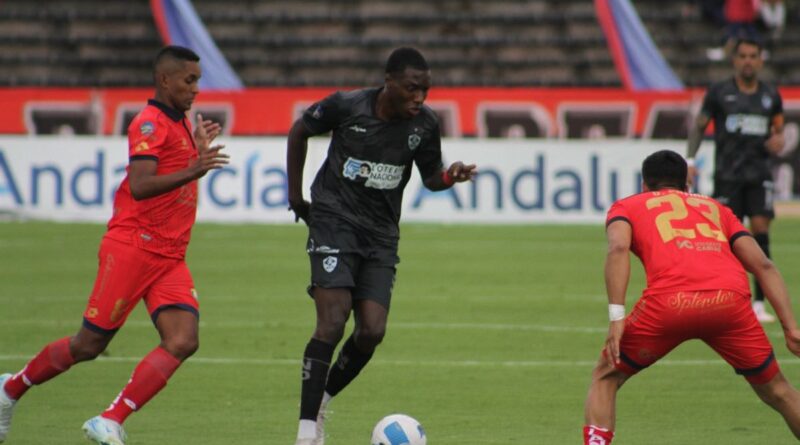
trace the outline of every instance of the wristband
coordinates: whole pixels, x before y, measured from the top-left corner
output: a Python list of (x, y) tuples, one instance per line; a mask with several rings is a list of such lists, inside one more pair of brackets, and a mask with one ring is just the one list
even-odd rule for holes
[(441, 178), (443, 183), (448, 187), (453, 185), (455, 181), (454, 180), (449, 174), (447, 170), (443, 170)]
[(612, 322), (621, 320), (625, 318), (625, 306), (618, 304), (609, 304), (608, 306), (609, 320)]
[(687, 167), (695, 167), (696, 165), (695, 158), (687, 158), (686, 161)]

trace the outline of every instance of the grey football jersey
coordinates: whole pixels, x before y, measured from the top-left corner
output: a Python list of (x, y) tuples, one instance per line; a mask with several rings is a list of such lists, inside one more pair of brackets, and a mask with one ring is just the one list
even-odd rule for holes
[(380, 87), (344, 92), (337, 92), (314, 104), (304, 112), (303, 121), (311, 134), (321, 134), (332, 130), (332, 137), (325, 161), (316, 176), (311, 189), (312, 211), (340, 216), (362, 229), (379, 236), (398, 238), (403, 191), (411, 176), (412, 163), (416, 164), (422, 179), (435, 175), (442, 167), (440, 132), (438, 120), (433, 111), (426, 106), (413, 118), (406, 120), (383, 121), (376, 116), (375, 109)]
[(753, 94), (746, 94), (739, 91), (734, 79), (730, 79), (712, 85), (708, 90), (703, 103), (702, 112), (714, 120), (715, 145), (715, 179), (725, 181), (739, 181), (757, 183), (771, 178), (768, 161), (769, 155), (764, 143), (770, 136), (772, 120), (774, 116), (783, 112), (782, 100), (776, 89), (759, 81), (757, 91)]

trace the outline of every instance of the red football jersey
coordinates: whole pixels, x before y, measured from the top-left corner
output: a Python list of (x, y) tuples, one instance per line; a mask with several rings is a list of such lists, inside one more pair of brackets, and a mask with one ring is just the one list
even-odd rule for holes
[(632, 251), (642, 260), (648, 283), (643, 295), (675, 291), (692, 291), (726, 289), (750, 296), (750, 288), (745, 270), (731, 250), (732, 241), (749, 233), (729, 208), (706, 196), (674, 190), (662, 190), (638, 194), (615, 202), (607, 213), (606, 225), (618, 220), (628, 221), (632, 228)]
[[(133, 244), (141, 248), (163, 256), (178, 258), (184, 257), (196, 216), (197, 198), (197, 181), (192, 181), (172, 191), (150, 198), (137, 201), (133, 199), (129, 185), (127, 175), (116, 192), (113, 215), (109, 222), (106, 237)], [(133, 120), (128, 128), (129, 160), (150, 159), (157, 161), (157, 175), (169, 174), (187, 168), (198, 155), (192, 134), (191, 125), (183, 113), (154, 100), (149, 100), (147, 105)]]

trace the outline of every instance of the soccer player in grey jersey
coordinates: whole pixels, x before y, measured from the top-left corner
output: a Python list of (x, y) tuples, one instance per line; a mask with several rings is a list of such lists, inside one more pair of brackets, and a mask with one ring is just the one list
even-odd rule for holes
[[(476, 173), (475, 166), (454, 162), (445, 170), (442, 163), (439, 122), (431, 109), (423, 105), (431, 83), (430, 69), (423, 56), (413, 48), (398, 48), (387, 59), (384, 86), (333, 94), (310, 107), (294, 124), (289, 132), (287, 152), (288, 190), (290, 209), (309, 226), (308, 250), (311, 266), (309, 293), (314, 298), (317, 315), (316, 328), (304, 352), (300, 416), (296, 445), (321, 445), (324, 441), (323, 421), (326, 403), (355, 378), (367, 363), (384, 336), (395, 273), (402, 195), (411, 175), (412, 164), (416, 164), (424, 185), (431, 190), (445, 190), (455, 183), (471, 180)], [(303, 198), (302, 182), (308, 137), (330, 132), (332, 136), (327, 156), (312, 185), (310, 203)], [(355, 317), (355, 330), (345, 342), (334, 365), (330, 366), (334, 351), (344, 334), (345, 325), (352, 311)]]
[[(690, 181), (697, 175), (694, 158), (700, 146), (704, 132), (709, 122), (714, 121), (715, 156), (713, 197), (733, 210), (740, 221), (749, 216), (751, 233), (769, 258), (769, 225), (774, 216), (773, 201), (773, 183), (769, 165), (769, 155), (779, 153), (784, 147), (783, 127), (784, 123), (782, 99), (775, 88), (758, 80), (758, 73), (763, 66), (762, 49), (759, 43), (747, 40), (741, 40), (736, 43), (733, 56), (734, 78), (713, 84), (708, 90), (701, 110), (690, 130), (687, 154)], [(764, 304), (764, 293), (756, 281), (753, 308), (760, 322), (774, 322), (776, 317), (766, 311)]]

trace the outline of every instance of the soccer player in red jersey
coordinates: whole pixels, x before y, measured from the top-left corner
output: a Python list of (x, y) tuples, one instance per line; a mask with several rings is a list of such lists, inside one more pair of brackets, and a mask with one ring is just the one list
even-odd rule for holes
[[(699, 339), (705, 342), (749, 382), (758, 396), (781, 414), (796, 437), (800, 438), (800, 393), (791, 386), (780, 371), (771, 346), (749, 303), (750, 293), (746, 270), (754, 274), (775, 310), (783, 327), (787, 348), (800, 357), (800, 332), (792, 312), (788, 293), (780, 273), (730, 209), (705, 196), (687, 193), (687, 164), (681, 156), (671, 151), (659, 151), (646, 158), (643, 165), (644, 192), (618, 201), (609, 210), (607, 220), (608, 251), (605, 268), (610, 324), (604, 350), (594, 370), (585, 408), (584, 445), (609, 445), (614, 435), (616, 393), (628, 378), (654, 363), (687, 339)], [(625, 297), (630, 275), (630, 251), (640, 258), (646, 272), (647, 286), (630, 315), (625, 317)]]
[(227, 163), (227, 155), (220, 153), (221, 145), (210, 147), (210, 142), (220, 133), (220, 126), (198, 116), (196, 128), (192, 134), (190, 123), (185, 116), (198, 92), (198, 81), (201, 75), (198, 56), (186, 47), (168, 46), (159, 51), (154, 64), (155, 96), (135, 118), (128, 129), (129, 157), (127, 175), (116, 192), (113, 215), (100, 245), (97, 277), (84, 314), (83, 324), (76, 335), (51, 342), (17, 374), (0, 376), (0, 442), (4, 441), (10, 426), (12, 410), (17, 402), (32, 386), (41, 384), (68, 370), (74, 364), (96, 358), (107, 346), (138, 302), (143, 299), (162, 341), (138, 364), (127, 384), (105, 412), (85, 422), (83, 429), (88, 438), (100, 444), (124, 445), (126, 435), (121, 425), (132, 412), (138, 410), (160, 391), (181, 363), (194, 353), (198, 346), (198, 304), (192, 278), (184, 259), (196, 213), (197, 199), (197, 180), (211, 170), (221, 168)]

